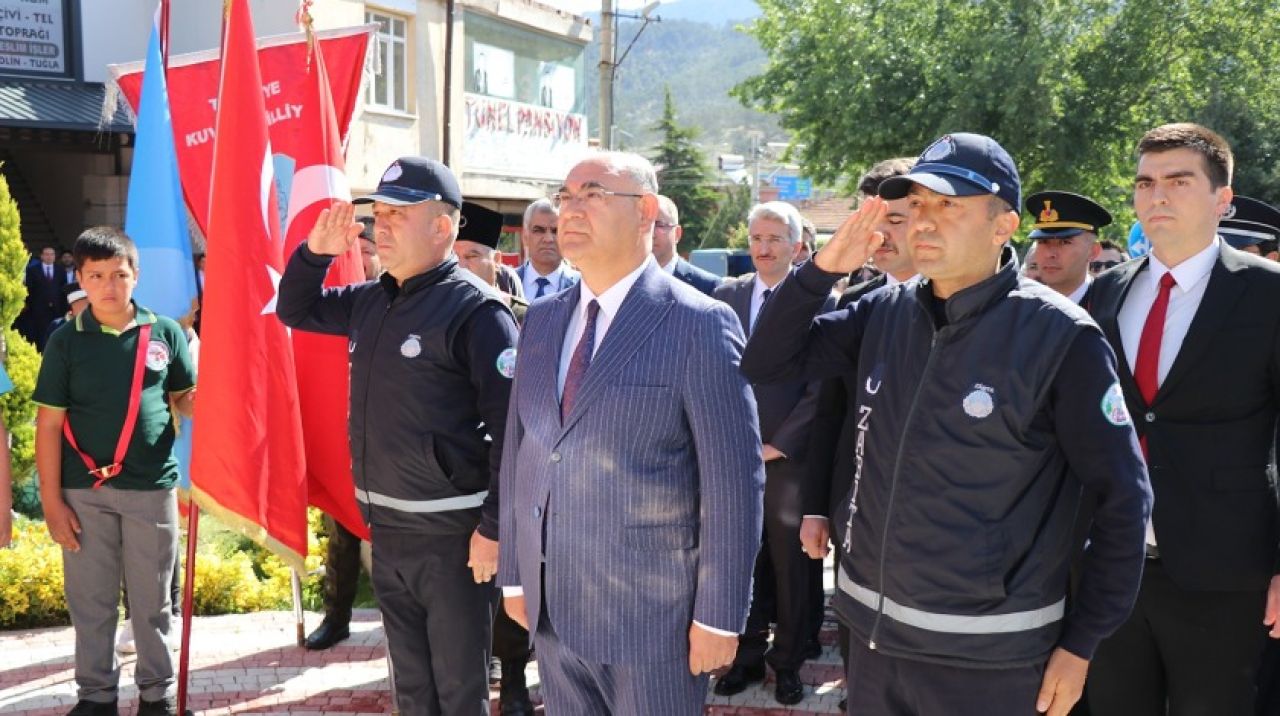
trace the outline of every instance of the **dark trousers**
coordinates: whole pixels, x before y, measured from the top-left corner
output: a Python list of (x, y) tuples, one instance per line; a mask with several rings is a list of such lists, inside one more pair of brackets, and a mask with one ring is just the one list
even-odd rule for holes
[(930, 716), (937, 714), (952, 716), (1031, 716), (1037, 713), (1035, 709), (1045, 664), (1007, 669), (978, 669), (936, 664), (888, 656), (856, 640), (851, 643), (847, 673), (848, 693), (848, 715), (853, 716)]
[(489, 715), (487, 674), (495, 591), (492, 583), (476, 584), (467, 563), (471, 533), (441, 535), (383, 530), (374, 527), (372, 584), (379, 604), (393, 666), (399, 711), (405, 716), (485, 716)]
[(512, 620), (505, 610), (499, 607), (494, 620), (493, 633), (493, 655), (504, 663), (504, 679), (507, 664), (517, 666), (522, 670), (529, 660), (531, 655), (529, 631)]
[(1259, 689), (1256, 713), (1260, 716), (1274, 716), (1280, 713), (1280, 641), (1268, 638), (1259, 670), (1257, 681)]
[(546, 615), (545, 607), (536, 626), (535, 638), (544, 704), (547, 716), (702, 716), (709, 680), (707, 675), (694, 676), (690, 674), (687, 657), (665, 662), (633, 664), (602, 664), (585, 660), (562, 643)]
[(1254, 713), (1256, 671), (1266, 633), (1262, 623), (1265, 592), (1193, 592), (1180, 589), (1171, 581), (1160, 560), (1147, 560), (1134, 612), (1118, 631), (1100, 645), (1089, 672), (1086, 694), (1092, 716), (1249, 716)]
[(349, 625), (358, 586), (360, 566), (360, 539), (327, 514), (324, 518), (327, 532), (329, 536), (326, 555), (324, 589), (325, 622), (336, 625)]
[[(810, 559), (802, 550), (798, 535), (802, 510), (801, 487), (802, 471), (784, 461), (774, 461), (766, 464), (766, 482), (764, 498), (764, 521), (762, 545), (755, 564), (752, 601), (745, 632), (740, 638), (735, 663), (744, 666), (755, 667), (767, 661), (774, 669), (798, 669), (803, 662), (804, 648), (809, 639), (815, 637), (813, 611), (815, 599), (819, 610), (822, 603), (821, 562)], [(776, 623), (772, 648), (767, 647), (771, 621)]]

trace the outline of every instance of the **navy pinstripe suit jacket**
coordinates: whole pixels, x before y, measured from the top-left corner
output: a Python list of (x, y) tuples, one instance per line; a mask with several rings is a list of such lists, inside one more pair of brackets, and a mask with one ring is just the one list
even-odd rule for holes
[(601, 663), (639, 663), (687, 658), (690, 622), (734, 632), (743, 630), (750, 600), (752, 569), (760, 543), (764, 476), (755, 402), (738, 366), (743, 344), (742, 330), (731, 309), (672, 278), (652, 263), (632, 287), (598, 348), (570, 415), (561, 423), (557, 382), (562, 345), (581, 290), (576, 286), (530, 307), (521, 335), (503, 456), (499, 585), (523, 587), (531, 626), (544, 608), (562, 642), (582, 658)]

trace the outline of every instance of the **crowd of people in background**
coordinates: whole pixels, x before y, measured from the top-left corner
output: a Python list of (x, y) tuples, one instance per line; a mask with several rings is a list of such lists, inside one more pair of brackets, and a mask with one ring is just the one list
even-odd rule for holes
[[(350, 428), (355, 494), (372, 535), (371, 576), (391, 656), (402, 714), (485, 714), (495, 684), (504, 716), (534, 714), (524, 669), (536, 657), (547, 714), (701, 714), (708, 689), (729, 697), (769, 678), (780, 706), (805, 699), (801, 667), (822, 652), (824, 562), (833, 554), (848, 714), (1280, 714), (1280, 530), (1275, 461), (1280, 389), (1280, 209), (1232, 192), (1233, 157), (1227, 141), (1206, 127), (1177, 123), (1154, 128), (1137, 142), (1133, 203), (1152, 253), (1134, 259), (1102, 234), (1114, 217), (1100, 202), (1062, 186), (1024, 194), (1015, 160), (993, 138), (959, 132), (940, 137), (914, 158), (885, 158), (859, 180), (856, 210), (825, 244), (792, 203), (763, 201), (745, 216), (752, 273), (718, 277), (680, 257), (681, 216), (647, 159), (605, 151), (577, 163), (554, 194), (522, 213), (520, 266), (501, 263), (502, 214), (464, 198), (452, 170), (430, 158), (398, 158), (371, 195), (327, 208), (285, 269), (276, 314), (293, 329), (347, 336), (351, 361)], [(37, 460), (42, 474), (62, 476), (41, 486), (50, 532), (63, 547), (75, 631), (79, 716), (116, 714), (118, 667), (112, 648), (122, 572), (128, 584), (143, 713), (174, 713), (169, 635), (174, 568), (172, 412), (188, 413), (196, 382), (183, 327), (130, 301), (138, 257), (127, 236), (101, 227), (84, 232), (70, 253), (45, 248), (25, 272), (29, 297), (18, 327), (45, 355), (38, 386)], [(323, 620), (304, 645), (320, 651), (347, 639), (361, 561), (359, 539), (330, 519)], [(336, 289), (321, 287), (332, 259), (359, 243), (366, 282)], [(1024, 257), (1013, 249), (1024, 212), (1033, 220)], [(136, 364), (156, 374), (130, 393)], [(117, 450), (110, 466), (87, 457)], [(150, 499), (120, 501), (126, 487)]]

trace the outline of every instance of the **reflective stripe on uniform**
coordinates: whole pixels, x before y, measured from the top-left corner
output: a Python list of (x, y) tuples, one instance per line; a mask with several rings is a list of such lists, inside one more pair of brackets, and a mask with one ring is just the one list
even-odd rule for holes
[[(1065, 616), (1065, 597), (1051, 605), (1035, 610), (989, 615), (961, 615), (928, 612), (896, 603), (887, 597), (883, 597), (883, 614), (898, 622), (928, 631), (959, 634), (998, 634), (1033, 630), (1055, 623)], [(872, 610), (880, 609), (881, 594), (855, 583), (841, 565), (838, 575), (838, 587), (856, 601)]]
[(433, 500), (405, 500), (363, 490), (356, 488), (356, 500), (364, 503), (393, 509), (404, 512), (415, 513), (432, 513), (471, 509), (477, 508), (482, 506), (488, 494), (488, 490), (469, 495)]

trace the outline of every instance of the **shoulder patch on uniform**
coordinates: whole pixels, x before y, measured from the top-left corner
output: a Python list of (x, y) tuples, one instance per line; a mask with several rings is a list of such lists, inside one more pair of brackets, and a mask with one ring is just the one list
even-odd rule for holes
[(171, 357), (170, 350), (167, 344), (160, 340), (150, 340), (147, 348), (145, 361), (147, 368), (153, 371), (162, 371), (169, 365)]
[(509, 379), (514, 378), (517, 354), (517, 348), (511, 347), (501, 352), (496, 360), (496, 368), (500, 375)]
[(1112, 424), (1116, 426), (1132, 425), (1132, 421), (1127, 406), (1121, 386), (1117, 381), (1111, 385), (1104, 394), (1101, 401), (1101, 410), (1105, 418)]

